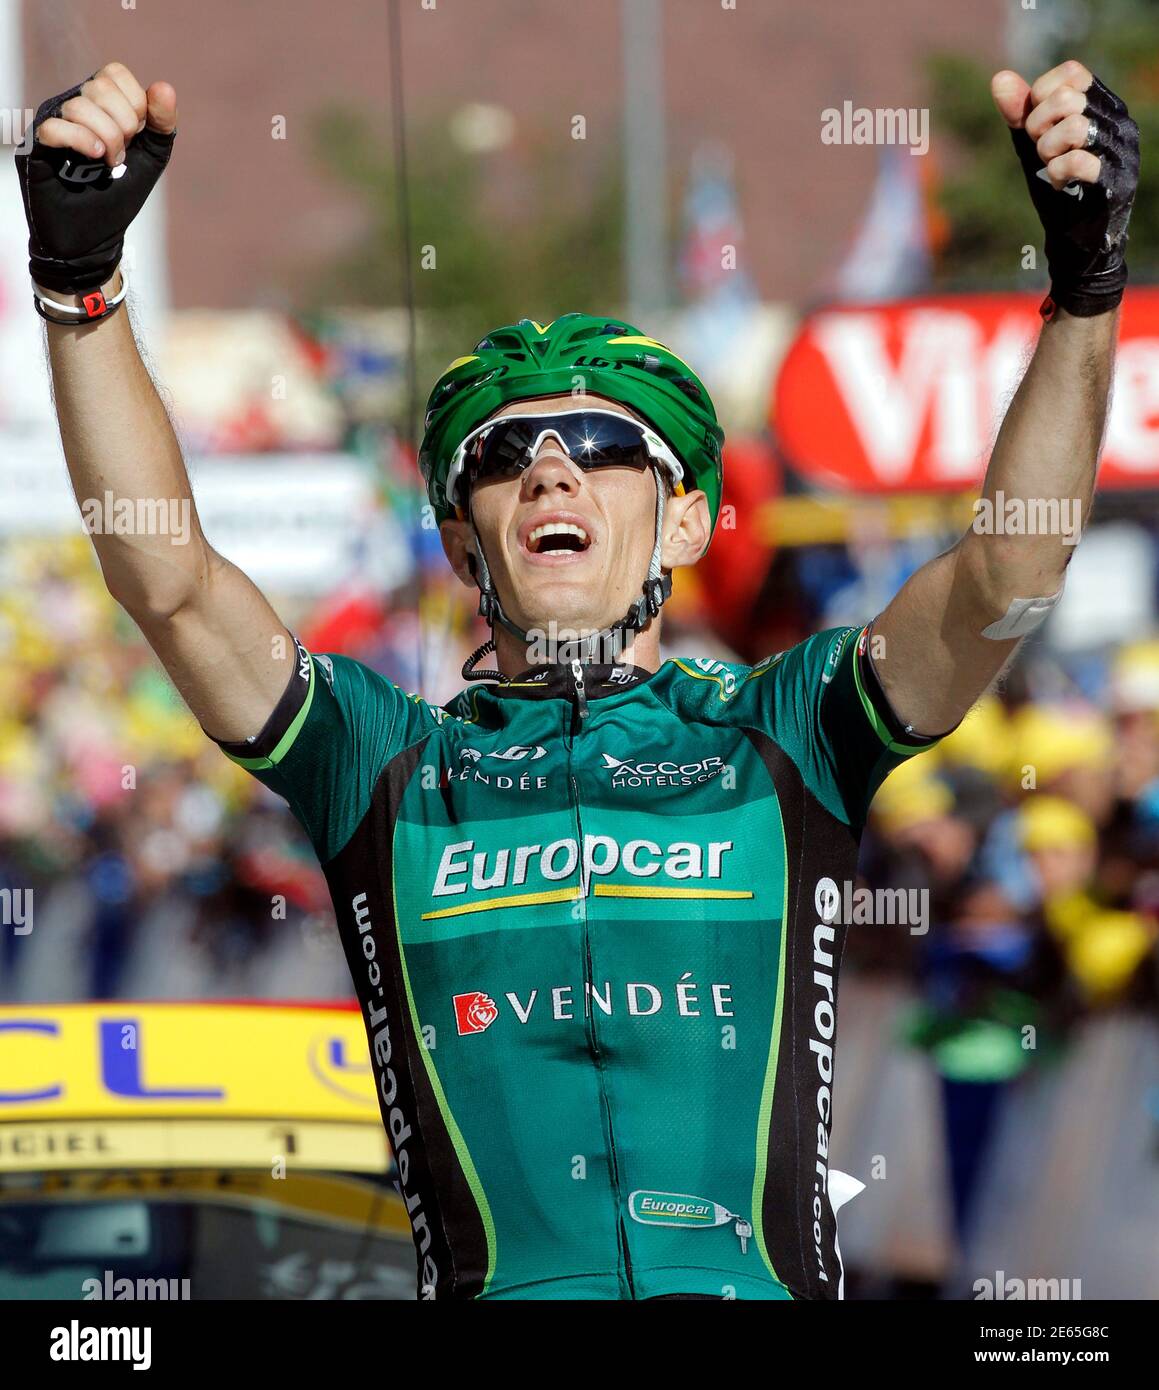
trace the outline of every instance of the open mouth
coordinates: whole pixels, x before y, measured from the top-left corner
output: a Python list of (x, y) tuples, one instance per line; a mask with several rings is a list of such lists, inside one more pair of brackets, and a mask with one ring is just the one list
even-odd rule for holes
[(580, 553), (585, 551), (591, 546), (591, 538), (583, 527), (569, 522), (552, 522), (535, 527), (528, 535), (526, 545), (531, 554), (568, 553)]

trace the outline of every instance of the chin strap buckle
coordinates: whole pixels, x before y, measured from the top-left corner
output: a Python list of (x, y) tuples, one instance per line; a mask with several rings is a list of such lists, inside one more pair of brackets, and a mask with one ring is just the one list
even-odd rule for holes
[(657, 615), (663, 605), (671, 595), (672, 589), (672, 579), (670, 574), (664, 574), (655, 579), (646, 581), (645, 590), (649, 616), (653, 617)]
[(634, 603), (629, 614), (630, 623), (638, 630), (642, 628), (648, 620), (656, 616), (671, 594), (672, 582), (670, 574), (666, 574), (645, 581), (641, 598)]

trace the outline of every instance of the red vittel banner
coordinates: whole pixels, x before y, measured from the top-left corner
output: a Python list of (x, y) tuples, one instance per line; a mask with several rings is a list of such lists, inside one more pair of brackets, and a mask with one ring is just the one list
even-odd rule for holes
[[(773, 389), (771, 422), (785, 461), (816, 486), (832, 490), (870, 492), (966, 490), (980, 483), (1000, 422), (1041, 329), (1040, 294), (996, 294), (946, 297), (820, 310), (806, 317), (786, 355)], [(1129, 289), (1123, 306), (1112, 410), (1100, 474), (1101, 486), (1138, 488), (1159, 485), (1159, 290)]]

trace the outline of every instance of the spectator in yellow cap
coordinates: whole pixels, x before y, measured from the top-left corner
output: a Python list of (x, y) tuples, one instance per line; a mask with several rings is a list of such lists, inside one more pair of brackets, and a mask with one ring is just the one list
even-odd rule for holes
[(1024, 705), (1011, 720), (1012, 780), (1019, 790), (1052, 793), (1080, 806), (1098, 827), (1107, 822), (1113, 810), (1115, 798), (1114, 763), (1115, 748), (1112, 724), (1103, 714), (1085, 705)]
[[(1110, 822), (1115, 809), (1114, 744), (1110, 721), (1088, 705), (1025, 705), (1011, 716), (1005, 730), (1005, 781), (1009, 794), (1019, 802), (1048, 795), (1060, 797), (1082, 809), (1097, 828)], [(996, 817), (984, 839), (979, 861), (985, 874), (1000, 883), (1011, 903), (1022, 912), (1034, 911), (1039, 898), (1037, 883), (1021, 844), (1019, 812), (1015, 808)]]
[(928, 773), (916, 762), (899, 767), (886, 781), (873, 801), (872, 814), (877, 834), (899, 852), (916, 851), (928, 865), (935, 880), (946, 882), (957, 879), (965, 869), (976, 847), (975, 835), (969, 824), (955, 815), (955, 799), (952, 791), (944, 781)]
[(1032, 860), (1044, 901), (1054, 900), (1085, 889), (1092, 878), (1097, 858), (1097, 833), (1091, 818), (1075, 804), (1060, 797), (1036, 793), (1027, 799), (1018, 812), (1019, 843)]
[(1097, 900), (1091, 888), (1098, 856), (1097, 832), (1091, 819), (1079, 808), (1059, 797), (1033, 796), (1019, 811), (1020, 843), (1031, 859), (1042, 891), (1042, 919), (1063, 950), (1069, 972), (1090, 1004), (1114, 1003), (1131, 989), (1134, 979), (1153, 949), (1156, 937), (1154, 925), (1136, 913), (1109, 910)]

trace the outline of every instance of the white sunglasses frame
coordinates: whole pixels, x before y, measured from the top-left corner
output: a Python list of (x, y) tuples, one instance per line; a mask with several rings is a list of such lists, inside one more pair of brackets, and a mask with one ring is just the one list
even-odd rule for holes
[[(490, 430), (507, 421), (530, 421), (578, 415), (604, 415), (619, 421), (625, 421), (639, 430), (650, 457), (664, 466), (677, 493), (682, 492), (683, 467), (667, 445), (651, 428), (635, 418), (610, 411), (588, 408), (578, 408), (552, 412), (548, 415), (528, 414), (514, 414), (501, 416), (487, 421), (470, 432), (456, 449), (446, 480), (446, 495), (452, 506), (463, 507), (455, 496), (464, 471), (465, 455), (470, 444)], [(555, 430), (546, 427), (537, 436), (530, 450), (530, 455), (533, 459), (548, 436), (556, 438), (567, 457), (572, 459), (564, 441)]]

